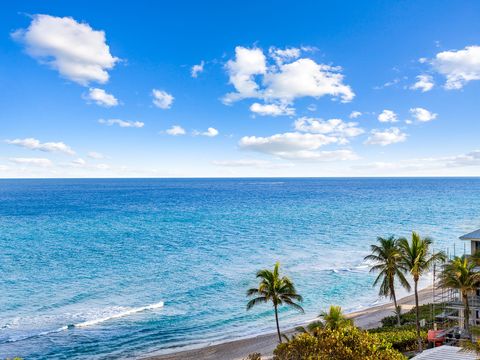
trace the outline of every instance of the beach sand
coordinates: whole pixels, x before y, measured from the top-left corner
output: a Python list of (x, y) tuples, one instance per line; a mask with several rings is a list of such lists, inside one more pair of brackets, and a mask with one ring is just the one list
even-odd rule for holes
[[(246, 339), (232, 341), (192, 350), (177, 352), (171, 354), (145, 357), (144, 360), (241, 360), (249, 354), (257, 352), (262, 354), (262, 358), (267, 359), (271, 357), (278, 342), (277, 333), (271, 333)], [(393, 314), (393, 303), (389, 303), (368, 308), (349, 314), (348, 317), (353, 319), (356, 326), (366, 329), (377, 327), (381, 325), (380, 320), (385, 317)], [(419, 304), (432, 303), (432, 288), (430, 287), (419, 291)], [(398, 304), (402, 306), (402, 311), (407, 311), (413, 308), (415, 302), (414, 295), (409, 295), (399, 300)], [(288, 335), (294, 333), (293, 329), (283, 332)]]

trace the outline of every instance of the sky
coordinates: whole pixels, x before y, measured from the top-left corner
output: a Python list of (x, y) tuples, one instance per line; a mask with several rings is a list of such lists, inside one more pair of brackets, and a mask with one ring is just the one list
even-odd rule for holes
[(239, 2), (199, 1), (91, 1), (73, 2), (47, 1), (5, 1), (0, 4), (0, 178), (162, 177), (267, 177), (396, 176), (480, 176), (480, 168), (480, 1), (245, 1)]

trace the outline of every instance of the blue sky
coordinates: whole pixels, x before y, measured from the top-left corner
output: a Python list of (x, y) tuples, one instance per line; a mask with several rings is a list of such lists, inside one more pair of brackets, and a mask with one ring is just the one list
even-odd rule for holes
[(477, 139), (480, 128), (480, 3), (476, 1), (442, 1), (248, 2), (230, 4), (223, 2), (97, 2), (19, 1), (0, 4), (0, 177), (166, 177), (271, 176), (479, 176), (480, 146)]

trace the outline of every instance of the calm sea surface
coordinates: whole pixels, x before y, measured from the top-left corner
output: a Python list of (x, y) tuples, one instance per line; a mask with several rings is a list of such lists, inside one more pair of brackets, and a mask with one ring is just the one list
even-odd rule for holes
[(371, 287), (373, 277), (362, 260), (377, 236), (406, 235), (413, 229), (434, 239), (436, 248), (462, 254), (465, 245), (457, 237), (480, 226), (480, 179), (164, 179), (104, 180), (0, 180), (0, 358), (16, 355), (30, 359), (112, 359), (134, 357), (227, 340), (274, 330), (273, 314), (267, 306), (245, 312), (245, 290), (255, 284), (255, 270), (272, 266), (278, 259), (304, 298), (305, 316), (283, 308), (280, 324), (285, 327), (311, 319), (330, 304), (338, 304), (350, 311), (375, 303), (377, 290)]

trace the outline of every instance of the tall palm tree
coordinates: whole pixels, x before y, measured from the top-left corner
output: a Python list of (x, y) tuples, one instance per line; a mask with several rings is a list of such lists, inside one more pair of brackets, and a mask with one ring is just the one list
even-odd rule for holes
[(374, 265), (371, 267), (370, 272), (377, 272), (379, 273), (373, 284), (374, 287), (380, 282), (379, 296), (388, 296), (393, 299), (396, 313), (398, 326), (401, 326), (400, 312), (398, 308), (395, 289), (395, 279), (397, 278), (402, 286), (410, 292), (410, 285), (405, 277), (404, 273), (406, 273), (407, 269), (402, 262), (402, 254), (399, 247), (398, 241), (392, 236), (388, 238), (377, 237), (378, 245), (371, 245), (371, 255), (366, 256), (365, 260), (374, 262)]
[(343, 313), (340, 306), (331, 305), (328, 312), (322, 311), (319, 316), (323, 321), (324, 328), (328, 328), (332, 330), (336, 330), (343, 327), (353, 324), (352, 320), (347, 318)]
[(272, 302), (274, 308), (276, 324), (279, 341), (281, 343), (282, 341), (279, 324), (278, 315), (278, 308), (283, 305), (286, 305), (295, 308), (303, 313), (304, 311), (302, 307), (294, 301), (300, 302), (303, 300), (301, 295), (298, 294), (292, 281), (287, 276), (280, 277), (279, 270), (280, 265), (278, 261), (274, 267), (273, 271), (266, 269), (261, 270), (257, 272), (256, 277), (261, 280), (257, 288), (252, 288), (247, 291), (247, 296), (249, 297), (256, 296), (247, 303), (247, 310), (258, 304)]
[(446, 264), (443, 270), (440, 274), (440, 285), (442, 286), (459, 290), (461, 294), (464, 305), (464, 327), (467, 333), (469, 333), (469, 327), (470, 309), (468, 297), (469, 293), (476, 290), (480, 283), (480, 273), (475, 271), (476, 263), (465, 256), (456, 257)]
[(430, 270), (435, 262), (445, 260), (445, 256), (442, 252), (430, 253), (430, 248), (432, 241), (429, 237), (421, 238), (419, 234), (413, 231), (410, 242), (405, 238), (400, 238), (398, 242), (402, 255), (402, 265), (408, 270), (412, 277), (414, 282), (414, 287), (416, 311), (416, 327), (418, 342), (418, 347), (419, 351), (422, 351), (422, 340), (420, 336), (420, 328), (418, 292), (418, 282), (421, 276)]

